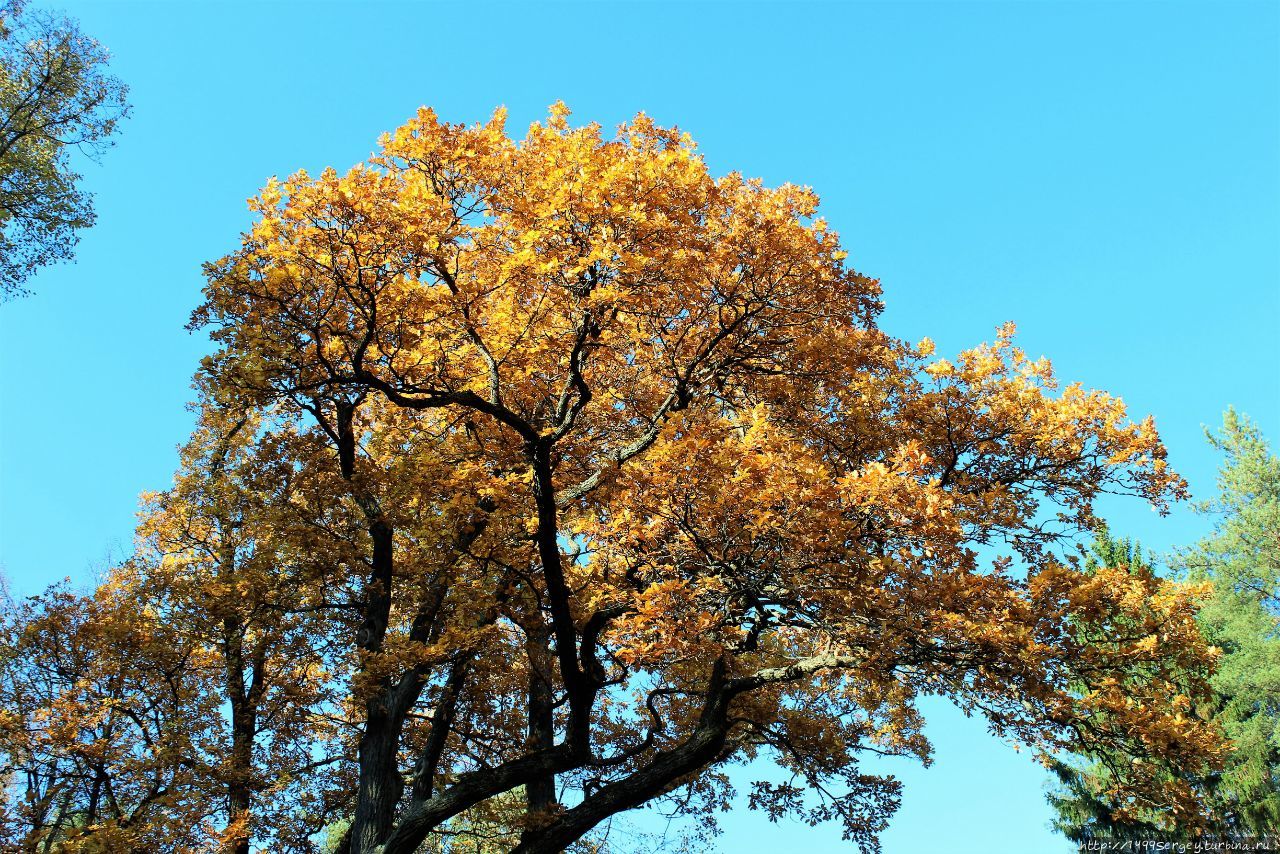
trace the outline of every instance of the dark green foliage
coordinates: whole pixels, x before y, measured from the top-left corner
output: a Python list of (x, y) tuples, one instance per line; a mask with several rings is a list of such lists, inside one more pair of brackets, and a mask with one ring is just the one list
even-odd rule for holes
[(1160, 834), (1163, 829), (1155, 824), (1141, 821), (1118, 821), (1111, 816), (1115, 805), (1106, 797), (1105, 790), (1112, 776), (1103, 763), (1098, 761), (1076, 764), (1056, 759), (1049, 766), (1058, 786), (1049, 795), (1049, 800), (1057, 814), (1053, 826), (1073, 842), (1080, 842), (1092, 837), (1119, 840), (1135, 840), (1151, 838)]
[(1214, 794), (1224, 828), (1235, 832), (1259, 833), (1280, 831), (1280, 462), (1250, 419), (1228, 410), (1221, 431), (1209, 435), (1210, 443), (1226, 457), (1218, 478), (1219, 497), (1200, 508), (1220, 517), (1213, 533), (1178, 558), (1191, 578), (1213, 582), (1214, 592), (1201, 611), (1200, 620), (1205, 636), (1224, 653), (1213, 683), (1221, 701), (1217, 717), (1234, 748)]

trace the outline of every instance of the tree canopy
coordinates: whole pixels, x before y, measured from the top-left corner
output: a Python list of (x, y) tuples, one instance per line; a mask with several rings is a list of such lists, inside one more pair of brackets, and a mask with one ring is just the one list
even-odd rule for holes
[(73, 150), (92, 158), (109, 146), (119, 121), (128, 114), (127, 87), (105, 71), (109, 54), (97, 41), (81, 32), (75, 21), (26, 7), (25, 0), (0, 1), (0, 300), (24, 293), (23, 283), (39, 267), (71, 258), (80, 230), (94, 224), (92, 197), (77, 186), (81, 176), (72, 169), (71, 157)]
[[(209, 848), (313, 851), (327, 833), (345, 853), (407, 854), (429, 845), (462, 852), (482, 829), (506, 851), (553, 852), (589, 845), (612, 816), (655, 801), (710, 822), (729, 796), (728, 767), (761, 755), (774, 761), (780, 776), (753, 783), (749, 803), (771, 816), (840, 822), (846, 838), (868, 852), (899, 802), (900, 784), (861, 765), (867, 754), (930, 757), (916, 699), (938, 693), (1039, 754), (1108, 749), (1130, 756), (1114, 786), (1130, 810), (1161, 809), (1186, 828), (1208, 821), (1195, 790), (1163, 767), (1214, 768), (1224, 749), (1217, 730), (1188, 710), (1208, 696), (1213, 656), (1194, 619), (1201, 588), (1162, 580), (1142, 565), (1077, 567), (1068, 545), (1098, 526), (1092, 505), (1105, 492), (1133, 494), (1161, 509), (1184, 494), (1150, 419), (1132, 422), (1117, 397), (1056, 382), (1050, 364), (1015, 347), (1012, 327), (950, 361), (879, 330), (880, 282), (852, 270), (811, 189), (711, 174), (688, 136), (639, 116), (608, 137), (597, 124), (574, 128), (559, 103), (519, 141), (507, 135), (502, 112), (480, 126), (446, 124), (425, 108), (353, 170), (273, 179), (251, 204), (257, 218), (234, 251), (208, 266), (205, 301), (192, 318), (217, 344), (197, 375), (201, 420), (172, 489), (147, 498), (136, 557), (113, 576), (129, 630), (176, 632), (205, 691), (179, 697), (194, 725), (174, 747), (134, 736), (136, 770), (172, 797), (163, 815), (179, 813), (192, 786), (219, 793), (218, 809), (172, 825), (135, 818), (125, 805), (89, 820), (80, 776), (59, 825), (17, 803), (9, 836), (89, 850), (96, 833), (123, 833), (137, 850), (175, 849), (204, 832)], [(5, 752), (29, 763), (30, 724), (9, 728)], [(121, 665), (160, 677), (164, 663), (137, 658)], [(49, 698), (16, 706), (38, 720)]]

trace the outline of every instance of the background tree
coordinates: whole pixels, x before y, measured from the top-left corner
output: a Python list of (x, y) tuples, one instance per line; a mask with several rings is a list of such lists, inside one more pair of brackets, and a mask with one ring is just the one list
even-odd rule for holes
[(26, 602), (6, 602), (4, 655), (0, 660), (0, 687), (11, 716), (4, 719), (0, 752), (6, 759), (6, 839), (16, 851), (206, 851), (246, 854), (254, 847), (282, 852), (315, 850), (311, 838), (323, 825), (333, 781), (331, 770), (343, 753), (340, 698), (334, 699), (334, 669), (303, 589), (309, 568), (280, 544), (279, 530), (298, 523), (291, 472), (273, 447), (288, 438), (265, 433), (260, 421), (209, 410), (181, 454), (182, 466), (171, 490), (146, 496), (136, 554), (89, 597), (57, 588)]
[(297, 552), (281, 545), (281, 531), (296, 523), (294, 473), (275, 447), (291, 438), (266, 432), (261, 420), (206, 409), (190, 442), (182, 450), (182, 466), (171, 490), (148, 496), (139, 528), (139, 553), (129, 567), (126, 582), (139, 602), (145, 602), (212, 665), (199, 674), (205, 691), (225, 711), (200, 760), (225, 809), (219, 847), (230, 854), (248, 854), (254, 842), (275, 851), (310, 850), (308, 839), (321, 825), (295, 815), (301, 807), (321, 810), (326, 776), (313, 773), (337, 762), (331, 659), (325, 655), (326, 639), (316, 635), (304, 588), (309, 567), (299, 564)]
[(23, 283), (38, 267), (71, 258), (80, 230), (94, 224), (91, 196), (77, 186), (80, 176), (72, 169), (72, 151), (94, 159), (108, 147), (119, 120), (128, 115), (127, 86), (105, 72), (109, 54), (97, 41), (82, 33), (74, 20), (27, 8), (25, 0), (0, 1), (0, 300), (23, 293)]
[(3, 600), (0, 676), (0, 766), (4, 787), (0, 794), (0, 841), (5, 850), (27, 852), (137, 852), (195, 850), (208, 833), (210, 792), (192, 760), (217, 722), (216, 701), (202, 688), (200, 652), (115, 584), (109, 582), (87, 597), (59, 588), (24, 601)]
[(1220, 706), (1216, 717), (1232, 744), (1232, 751), (1215, 791), (1222, 827), (1229, 832), (1275, 832), (1280, 829), (1280, 462), (1255, 424), (1233, 410), (1226, 411), (1221, 431), (1207, 434), (1210, 442), (1225, 458), (1218, 477), (1219, 495), (1199, 508), (1219, 517), (1213, 533), (1177, 558), (1192, 578), (1211, 581), (1214, 592), (1199, 615), (1206, 637), (1223, 651), (1223, 659), (1213, 682)]
[[(1213, 696), (1197, 713), (1214, 721), (1232, 741), (1223, 769), (1190, 780), (1200, 792), (1211, 817), (1208, 830), (1221, 835), (1274, 833), (1280, 826), (1280, 462), (1254, 424), (1228, 409), (1221, 432), (1208, 434), (1210, 443), (1225, 456), (1218, 480), (1219, 498), (1199, 506), (1200, 511), (1221, 516), (1213, 534), (1176, 556), (1177, 565), (1192, 579), (1212, 585), (1197, 618), (1205, 635), (1222, 652), (1218, 670), (1212, 679)], [(1112, 792), (1113, 768), (1125, 758), (1114, 755), (1095, 755), (1070, 761), (1055, 760), (1053, 766), (1062, 787), (1049, 798), (1058, 813), (1057, 827), (1073, 840), (1095, 837), (1145, 838), (1170, 829), (1166, 816), (1154, 808), (1133, 816), (1117, 816), (1121, 806)], [(1103, 536), (1095, 546), (1091, 565), (1127, 565), (1141, 560), (1138, 550), (1128, 543)]]

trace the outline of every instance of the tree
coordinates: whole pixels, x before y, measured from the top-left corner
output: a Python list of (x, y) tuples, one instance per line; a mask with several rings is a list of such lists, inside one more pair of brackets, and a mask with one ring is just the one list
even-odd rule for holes
[(1227, 832), (1272, 833), (1280, 829), (1280, 463), (1257, 426), (1246, 417), (1228, 409), (1220, 432), (1207, 434), (1210, 442), (1225, 458), (1218, 477), (1219, 496), (1199, 508), (1220, 517), (1214, 532), (1179, 557), (1191, 577), (1212, 582), (1214, 593), (1201, 611), (1200, 620), (1207, 638), (1224, 652), (1221, 665), (1212, 682), (1218, 699), (1217, 718), (1233, 747), (1215, 792), (1221, 824)]
[[(1201, 776), (1183, 773), (1209, 811), (1208, 831), (1221, 836), (1274, 833), (1280, 826), (1280, 539), (1280, 464), (1253, 423), (1229, 409), (1219, 434), (1208, 433), (1210, 443), (1226, 457), (1219, 475), (1219, 498), (1199, 505), (1200, 511), (1221, 515), (1214, 533), (1177, 556), (1177, 564), (1192, 580), (1208, 584), (1211, 590), (1197, 617), (1204, 636), (1222, 652), (1218, 668), (1211, 681), (1213, 694), (1196, 712), (1213, 721), (1232, 742), (1223, 768)], [(1087, 837), (1146, 838), (1171, 829), (1167, 817), (1154, 807), (1126, 817), (1113, 789), (1115, 767), (1125, 758), (1102, 752), (1068, 761), (1057, 759), (1052, 766), (1062, 786), (1049, 800), (1058, 812), (1057, 827), (1075, 842)], [(1093, 565), (1129, 565), (1142, 560), (1134, 546), (1106, 536), (1094, 548)]]
[[(519, 142), (507, 137), (501, 112), (483, 126), (446, 125), (425, 109), (353, 171), (272, 180), (253, 204), (259, 218), (234, 252), (207, 267), (206, 300), (192, 318), (218, 345), (199, 372), (204, 450), (235, 446), (238, 463), (215, 475), (208, 450), (186, 454), (173, 500), (235, 535), (237, 560), (222, 560), (172, 519), (158, 523), (191, 573), (151, 575), (150, 586), (184, 607), (253, 617), (289, 651), (277, 661), (323, 661), (290, 677), (311, 687), (279, 708), (313, 703), (333, 723), (338, 756), (314, 799), (294, 801), (316, 845), (354, 854), (507, 849), (524, 853), (597, 849), (612, 817), (650, 803), (711, 823), (732, 794), (727, 768), (761, 755), (775, 760), (782, 778), (754, 782), (749, 801), (771, 817), (840, 822), (846, 838), (869, 851), (900, 800), (897, 780), (868, 773), (859, 760), (870, 753), (930, 757), (915, 699), (941, 693), (1041, 754), (1106, 748), (1130, 755), (1116, 789), (1193, 827), (1207, 820), (1192, 788), (1159, 772), (1165, 762), (1208, 768), (1221, 754), (1220, 735), (1185, 709), (1207, 695), (1212, 655), (1194, 623), (1197, 590), (1127, 566), (1084, 572), (1063, 557), (1073, 538), (1096, 527), (1093, 500), (1107, 490), (1143, 496), (1160, 509), (1183, 493), (1150, 420), (1130, 422), (1119, 399), (1073, 385), (1058, 389), (1047, 360), (1030, 360), (1012, 344), (1012, 326), (951, 362), (879, 331), (880, 284), (850, 269), (810, 190), (710, 174), (688, 137), (639, 116), (608, 139), (596, 125), (573, 129), (561, 104)], [(250, 798), (249, 841), (271, 838), (283, 810), (257, 813)], [(199, 648), (236, 650), (205, 629)], [(220, 622), (181, 611), (181, 625)]]
[[(1046, 763), (1057, 784), (1047, 798), (1057, 814), (1053, 826), (1076, 843), (1096, 839), (1119, 841), (1141, 841), (1184, 830), (1157, 805), (1125, 804), (1123, 786), (1118, 785), (1124, 765), (1132, 759), (1121, 751), (1104, 749), (1077, 756), (1050, 757)], [(1094, 573), (1102, 569), (1119, 567), (1148, 574), (1154, 572), (1151, 557), (1143, 555), (1141, 547), (1130, 540), (1117, 538), (1105, 529), (1098, 533), (1085, 560), (1085, 572)], [(1205, 798), (1213, 775), (1198, 775), (1198, 769), (1182, 769), (1172, 763), (1166, 763), (1156, 772), (1166, 779), (1180, 779)], [(1213, 713), (1202, 703), (1200, 708), (1187, 710), (1204, 719)]]
[(4, 0), (0, 5), (0, 300), (24, 293), (23, 283), (37, 268), (71, 257), (80, 230), (95, 222), (91, 197), (77, 186), (81, 176), (74, 172), (70, 160), (72, 150), (95, 159), (109, 146), (119, 121), (128, 114), (127, 87), (105, 71), (109, 55), (97, 41), (83, 34), (75, 21), (27, 9), (25, 0)]
[(192, 439), (182, 451), (182, 466), (172, 490), (148, 496), (139, 528), (140, 552), (126, 572), (115, 573), (135, 596), (181, 632), (184, 644), (203, 651), (209, 666), (201, 672), (206, 693), (226, 709), (225, 721), (210, 734), (208, 747), (190, 762), (206, 769), (209, 789), (226, 798), (221, 845), (230, 854), (249, 854), (251, 838), (270, 839), (274, 851), (311, 850), (305, 840), (323, 825), (315, 819), (299, 821), (294, 812), (300, 807), (322, 810), (327, 778), (310, 773), (334, 765), (337, 734), (330, 719), (335, 701), (330, 682), (323, 677), (332, 667), (321, 643), (313, 643), (305, 608), (298, 600), (306, 568), (281, 540), (291, 524), (297, 477), (273, 450), (288, 438), (265, 432), (258, 420), (242, 417), (230, 421), (207, 409)]
[(8, 852), (134, 852), (194, 850), (207, 824), (209, 795), (197, 770), (187, 761), (217, 719), (216, 709), (200, 686), (198, 653), (146, 609), (140, 610), (110, 582), (88, 597), (58, 587), (26, 601), (4, 600), (0, 656), (0, 751), (5, 789), (0, 805), (0, 841)]
[(4, 839), (13, 850), (75, 852), (214, 851), (249, 854), (251, 838), (279, 852), (315, 850), (309, 838), (321, 829), (342, 740), (333, 723), (335, 702), (322, 644), (313, 644), (302, 605), (291, 597), (305, 568), (297, 566), (275, 532), (289, 524), (293, 480), (269, 451), (276, 440), (251, 419), (223, 420), (208, 411), (182, 454), (182, 467), (172, 489), (145, 497), (136, 554), (89, 597), (58, 588), (29, 601), (4, 603), (5, 653), (0, 659), (0, 694), (13, 715), (0, 724), (0, 752), (10, 773)]
[[(428, 110), (388, 139), (367, 166), (270, 183), (255, 207), (261, 217), (238, 251), (209, 268), (208, 302), (195, 316), (223, 347), (205, 369), (221, 400), (315, 423), (367, 531), (362, 623), (354, 638), (365, 697), (350, 850), (408, 852), (450, 817), (523, 784), (528, 816), (518, 851), (559, 851), (609, 816), (685, 786), (709, 785), (708, 768), (765, 749), (823, 798), (809, 817), (843, 819), (847, 837), (869, 845), (898, 794), (894, 783), (858, 772), (859, 749), (928, 754), (910, 700), (921, 691), (943, 691), (987, 715), (994, 728), (1041, 747), (1101, 739), (1140, 754), (1212, 751), (1210, 732), (1179, 713), (1186, 696), (1167, 691), (1166, 661), (1202, 670), (1188, 595), (1135, 572), (1077, 574), (1051, 557), (1055, 533), (1035, 521), (1045, 494), (1067, 528), (1091, 525), (1091, 500), (1101, 489), (1131, 489), (1158, 503), (1180, 492), (1150, 424), (1129, 425), (1117, 400), (1073, 386), (1054, 399), (1049, 368), (1013, 350), (1008, 335), (949, 364), (878, 332), (879, 285), (843, 267), (844, 254), (806, 189), (710, 176), (687, 138), (639, 117), (609, 142), (595, 126), (571, 130), (561, 106), (519, 144), (505, 137), (501, 114), (482, 128), (442, 125)], [(402, 554), (422, 538), (385, 492), (419, 478), (410, 493), (436, 529), (427, 555)], [(1024, 580), (1003, 563), (984, 573), (966, 543), (1004, 541), (1027, 566)], [(754, 801), (776, 814), (803, 809), (796, 786), (760, 785)], [(1138, 657), (1152, 664), (1146, 681), (1120, 687), (1103, 676)], [(1145, 629), (1140, 644), (1106, 642), (1106, 626), (1121, 616)], [(1066, 617), (1096, 625), (1100, 642), (1075, 644)], [(498, 707), (465, 708), (464, 691), (480, 682)], [(1146, 793), (1183, 816), (1196, 808), (1163, 789)], [(1097, 731), (1087, 713), (1106, 708), (1114, 725)], [(1132, 785), (1156, 787), (1138, 761)], [(1066, 690), (1073, 679), (1094, 689), (1082, 699)], [(428, 693), (429, 722), (410, 716)]]

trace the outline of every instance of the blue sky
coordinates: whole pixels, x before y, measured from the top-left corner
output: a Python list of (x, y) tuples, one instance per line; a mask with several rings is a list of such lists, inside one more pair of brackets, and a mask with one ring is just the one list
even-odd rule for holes
[[(82, 582), (129, 546), (138, 492), (167, 486), (189, 418), (189, 378), (206, 343), (182, 330), (201, 288), (200, 264), (228, 251), (249, 221), (243, 202), (272, 174), (353, 164), (423, 103), (454, 121), (480, 121), (502, 103), (517, 130), (563, 98), (581, 120), (613, 125), (641, 110), (692, 133), (713, 169), (814, 185), (859, 270), (884, 280), (887, 330), (912, 340), (931, 335), (945, 353), (992, 337), (996, 324), (1014, 319), (1026, 350), (1051, 356), (1062, 377), (1121, 394), (1136, 414), (1155, 413), (1176, 466), (1201, 497), (1211, 494), (1217, 461), (1201, 438), (1229, 403), (1252, 415), (1272, 438), (1280, 436), (1280, 10), (1276, 3), (1078, 2), (738, 4), (238, 4), (62, 2), (113, 54), (113, 69), (132, 87), (136, 113), (101, 166), (86, 165), (86, 185), (96, 194), (100, 221), (82, 240), (77, 263), (41, 272), (32, 283), (37, 296), (0, 307), (0, 566), (22, 593), (67, 575)], [(901, 763), (905, 804), (884, 839), (886, 854), (1073, 850), (1048, 832), (1042, 771), (943, 704), (930, 704), (937, 762), (927, 770)], [(725, 819), (724, 851), (844, 851), (837, 831), (769, 823), (739, 810)], [(1131, 500), (1104, 506), (1115, 527), (1160, 550), (1195, 539), (1208, 523), (1182, 509), (1163, 519)]]

